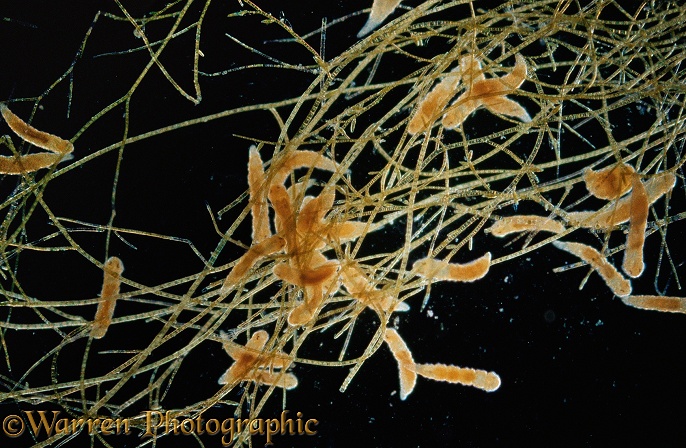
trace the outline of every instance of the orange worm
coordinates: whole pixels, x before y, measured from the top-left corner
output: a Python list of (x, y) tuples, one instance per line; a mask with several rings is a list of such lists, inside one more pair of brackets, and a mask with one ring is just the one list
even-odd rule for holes
[(111, 257), (106, 262), (103, 269), (104, 273), (103, 285), (98, 306), (90, 336), (96, 339), (102, 338), (106, 333), (111, 323), (115, 307), (117, 297), (120, 291), (121, 275), (124, 269), (122, 261), (116, 257)]
[(612, 290), (614, 294), (620, 297), (628, 296), (631, 292), (631, 283), (618, 272), (613, 265), (609, 263), (603, 255), (594, 248), (581, 243), (558, 241), (554, 241), (553, 244), (560, 249), (564, 250), (580, 258), (594, 268), (603, 279), (608, 287)]
[(544, 231), (554, 233), (562, 233), (565, 229), (563, 224), (548, 217), (533, 215), (518, 215), (514, 216), (504, 217), (499, 219), (486, 231), (497, 237), (503, 237), (511, 233), (527, 231)]
[(686, 298), (666, 296), (640, 295), (634, 295), (622, 298), (623, 303), (630, 306), (641, 309), (686, 314)]
[(649, 211), (649, 199), (645, 188), (638, 175), (635, 175), (632, 184), (633, 190), (631, 194), (629, 230), (627, 237), (626, 248), (624, 253), (623, 268), (624, 272), (631, 277), (636, 278), (640, 276), (644, 270), (643, 251), (647, 222)]
[(0, 112), (11, 129), (22, 139), (36, 146), (47, 150), (57, 154), (67, 154), (72, 152), (74, 148), (72, 143), (57, 136), (36, 129), (25, 122), (9, 110), (4, 103), (0, 103)]
[(419, 275), (426, 278), (431, 278), (439, 280), (470, 282), (483, 278), (487, 273), (490, 266), (491, 256), (490, 252), (477, 259), (465, 264), (449, 263), (447, 261), (428, 258), (418, 260), (413, 266), (413, 270)]

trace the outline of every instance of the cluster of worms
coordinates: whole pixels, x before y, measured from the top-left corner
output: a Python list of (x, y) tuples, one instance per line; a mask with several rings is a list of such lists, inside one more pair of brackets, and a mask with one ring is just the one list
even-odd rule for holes
[[(334, 172), (339, 169), (337, 164), (323, 155), (312, 151), (296, 150), (272, 161), (269, 178), (265, 176), (264, 165), (257, 149), (254, 145), (250, 150), (248, 173), (253, 244), (231, 269), (220, 289), (220, 297), (225, 297), (250, 279), (250, 270), (266, 257), (277, 256), (278, 261), (271, 269), (272, 274), (286, 285), (299, 291), (288, 315), (287, 322), (290, 327), (312, 326), (327, 300), (334, 300), (341, 287), (361, 305), (374, 311), (384, 323), (392, 312), (406, 311), (410, 308), (391, 293), (378, 289), (354, 259), (330, 260), (324, 253), (340, 247), (342, 243), (353, 240), (370, 231), (368, 223), (349, 220), (338, 220), (330, 213), (335, 199), (334, 189), (329, 185), (316, 196), (306, 196), (309, 181), (300, 181), (287, 188), (283, 184), (296, 169), (317, 169)], [(243, 348), (232, 343), (225, 343), (224, 347), (234, 360), (234, 364), (220, 380), (220, 384), (250, 380), (258, 383), (290, 389), (297, 385), (297, 377), (284, 371), (290, 364), (285, 353), (260, 354), (269, 338), (267, 331), (258, 330)], [(441, 364), (415, 364), (410, 351), (396, 330), (387, 328), (384, 338), (397, 361), (400, 374), (401, 396), (403, 400), (412, 392), (418, 374), (435, 380), (470, 385), (489, 391), (497, 390), (501, 381), (495, 373)], [(414, 263), (413, 271), (416, 275), (437, 281), (441, 280), (471, 282), (484, 277), (488, 271), (491, 255), (487, 255), (467, 264), (458, 264), (430, 258), (419, 260)], [(274, 212), (274, 227), (277, 231), (272, 235), (269, 217), (270, 204)], [(280, 369), (280, 374), (264, 370), (268, 367)]]
[[(506, 97), (520, 87), (525, 80), (527, 75), (526, 62), (521, 54), (516, 54), (516, 63), (511, 73), (499, 78), (486, 79), (483, 72), (481, 62), (472, 55), (463, 56), (458, 67), (452, 71), (419, 103), (417, 111), (408, 124), (408, 133), (413, 134), (426, 131), (441, 114), (442, 116), (442, 126), (446, 129), (454, 129), (459, 126), (478, 108), (483, 107), (495, 114), (500, 114), (513, 117), (525, 122), (530, 122), (531, 118), (526, 110), (516, 102)], [(464, 91), (447, 110), (443, 115), (444, 110), (458, 89), (464, 85)]]
[(19, 155), (9, 139), (11, 149), (16, 153), (12, 156), (0, 156), (0, 174), (8, 174), (17, 175), (34, 172), (41, 169), (50, 167), (59, 162), (70, 160), (74, 148), (72, 143), (57, 136), (36, 129), (28, 124), (18, 117), (4, 104), (0, 102), (0, 112), (5, 121), (12, 131), (23, 140), (39, 148), (46, 149), (49, 153)]
[[(0, 156), (0, 173), (18, 184), (4, 203), (1, 280), (5, 299), (0, 327), (3, 347), (5, 334), (42, 331), (58, 335), (60, 341), (19, 375), (1, 377), (0, 400), (57, 403), (75, 415), (129, 415), (139, 428), (143, 426), (142, 408), (192, 417), (215, 407), (228, 408), (235, 417), (261, 415), (276, 390), (284, 397), (313, 384), (302, 366), (347, 370), (339, 391), (345, 392), (375, 353), (384, 353), (399, 381), (391, 393), (406, 401), (420, 377), (495, 392), (512, 380), (484, 359), (467, 367), (443, 363), (459, 360), (423, 359), (421, 341), (412, 339), (415, 323), (426, 316), (428, 306), (446, 306), (436, 289), (458, 296), (465, 282), (479, 286), (495, 280), (494, 268), (546, 249), (578, 262), (547, 274), (586, 266), (588, 276), (601, 277), (603, 292), (634, 308), (686, 314), (686, 299), (658, 289), (651, 296), (644, 286), (648, 276), (668, 275), (678, 286), (680, 274), (668, 248), (668, 228), (684, 218), (683, 204), (672, 199), (683, 196), (683, 149), (686, 133), (683, 116), (684, 51), (672, 43), (674, 28), (683, 28), (686, 10), (674, 7), (662, 16), (645, 8), (621, 21), (605, 20), (606, 10), (625, 11), (615, 2), (538, 1), (483, 10), (460, 1), (434, 0), (399, 9), (400, 0), (374, 0), (367, 20), (348, 50), (327, 60), (307, 36), (250, 1), (244, 0), (231, 21), (256, 16), (288, 37), (275, 43), (289, 45), (316, 61), (310, 66), (281, 62), (245, 42), (240, 47), (268, 60), (261, 69), (288, 69), (308, 76), (308, 87), (287, 100), (245, 105), (129, 136), (131, 99), (151, 67), (158, 67), (181, 98), (190, 96), (173, 79), (160, 54), (183, 33), (176, 22), (164, 39), (151, 43), (144, 24), (186, 14), (176, 3), (166, 12), (134, 20), (122, 6), (117, 20), (133, 27), (152, 57), (133, 88), (99, 112), (70, 140), (37, 129), (54, 129), (22, 120), (21, 104), (0, 103), (0, 112), (9, 130), (26, 144), (18, 150), (8, 135), (1, 141), (12, 154)], [(229, 204), (206, 219), (216, 226), (208, 256), (188, 239), (119, 225), (116, 203), (129, 166), (121, 162), (131, 145), (143, 145), (184, 128), (214, 122), (231, 129), (224, 119), (272, 117), (277, 137), (232, 128), (231, 150), (248, 153), (238, 175), (248, 186), (240, 193), (221, 191)], [(55, 212), (59, 207), (42, 193), (53, 189), (53, 180), (78, 182), (93, 160), (107, 153), (118, 154), (109, 221), (91, 223)], [(28, 250), (59, 263), (74, 253), (102, 279), (102, 288), (84, 300), (33, 297), (23, 270)], [(147, 241), (193, 250), (193, 270), (163, 281), (146, 279), (134, 266)], [(210, 394), (184, 402), (169, 392), (185, 388), (176, 375), (200, 375), (190, 358), (210, 353), (218, 373), (200, 373), (210, 379)], [(126, 134), (99, 150), (81, 146), (79, 139), (124, 106)], [(198, 103), (204, 74), (198, 67), (211, 49), (200, 50), (204, 10), (188, 29), (197, 30), (193, 77)], [(77, 357), (81, 368), (75, 376), (60, 372), (60, 361), (67, 351)], [(344, 23), (342, 19), (318, 29), (322, 45)], [(116, 336), (142, 327), (151, 332), (134, 343)], [(33, 229), (38, 209), (52, 226), (41, 235)], [(251, 445), (249, 429), (232, 442)], [(648, 262), (651, 246), (666, 263)], [(626, 132), (615, 125), (624, 118), (632, 124)], [(97, 252), (83, 234), (100, 242)], [(393, 13), (397, 18), (380, 27)]]
[[(671, 173), (658, 173), (644, 182), (629, 164), (617, 163), (599, 171), (587, 170), (584, 174), (584, 182), (590, 194), (598, 198), (611, 201), (599, 211), (569, 212), (566, 217), (569, 222), (581, 228), (591, 228), (604, 231), (610, 231), (620, 224), (629, 222), (622, 268), (625, 274), (632, 278), (639, 278), (645, 269), (643, 253), (648, 218), (649, 206), (674, 188), (677, 178)], [(678, 297), (650, 296), (631, 296), (632, 289), (631, 284), (597, 249), (582, 243), (558, 240), (553, 242), (555, 246), (578, 257), (593, 268), (601, 277), (614, 294), (622, 299), (625, 303), (639, 308), (670, 312), (686, 312), (686, 299)], [(526, 232), (548, 232), (559, 234), (568, 230), (562, 222), (545, 216), (527, 215), (516, 215), (501, 219), (486, 231), (499, 238), (513, 233)]]

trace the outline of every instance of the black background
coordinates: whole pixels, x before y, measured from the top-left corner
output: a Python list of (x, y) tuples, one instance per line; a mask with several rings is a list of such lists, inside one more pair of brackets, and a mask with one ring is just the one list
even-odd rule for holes
[[(288, 407), (320, 421), (316, 437), (280, 438), (275, 446), (479, 447), (486, 446), (683, 446), (686, 441), (686, 371), (683, 345), (686, 340), (685, 316), (634, 310), (615, 299), (595, 274), (579, 292), (582, 269), (553, 274), (552, 269), (570, 262), (570, 256), (546, 247), (510, 263), (494, 266), (485, 281), (469, 285), (434, 287), (428, 311), (420, 312), (419, 296), (410, 303), (412, 310), (399, 318), (398, 327), (419, 362), (442, 362), (494, 370), (504, 382), (496, 393), (421, 379), (407, 401), (398, 399), (397, 365), (385, 347), (366, 363), (345, 394), (338, 390), (348, 370), (298, 366), (295, 371), (301, 383), (288, 397)], [(279, 129), (265, 112), (194, 126), (127, 147), (122, 167), (115, 224), (190, 239), (206, 257), (218, 240), (205, 206), (206, 202), (216, 212), (246, 189), (247, 144), (233, 135), (275, 138)], [(0, 5), (0, 100), (37, 97), (70, 66), (98, 10), (119, 12), (114, 2), (54, 2), (26, 1)], [(100, 15), (75, 71), (71, 113), (67, 119), (68, 83), (63, 82), (50, 93), (34, 121), (36, 127), (70, 138), (93, 114), (124, 93), (149, 57), (145, 54), (94, 57), (102, 53), (125, 50), (139, 44), (126, 22), (115, 22)], [(313, 76), (295, 71), (255, 69), (218, 77), (200, 77), (204, 98), (198, 106), (181, 97), (154, 68), (132, 99), (130, 136), (190, 118), (203, 116), (235, 106), (289, 98), (304, 90)], [(84, 166), (67, 180), (58, 179), (47, 193), (59, 215), (105, 224), (111, 213), (110, 194), (116, 158), (112, 153)], [(236, 1), (214, 1), (209, 10), (203, 33), (201, 71), (214, 72), (263, 60), (226, 38), (225, 33), (256, 43), (272, 37), (254, 23), (225, 17), (239, 8)], [(132, 244), (140, 243), (134, 259), (132, 249), (116, 240), (109, 251), (126, 258), (126, 274), (152, 284), (186, 275), (201, 267), (192, 254), (185, 245), (175, 253), (160, 253), (168, 247), (132, 237)], [(264, 2), (259, 4), (302, 34), (316, 28), (324, 16), (330, 20), (368, 7), (368, 1)], [(75, 282), (57, 266), (49, 273), (36, 275), (36, 290), (49, 287), (59, 296), (87, 296), (98, 289), (98, 277)], [(121, 139), (123, 120), (106, 118), (87, 131), (79, 140), (74, 157), (79, 158)], [(176, 80), (187, 91), (193, 93), (191, 73), (193, 36), (189, 35), (162, 59)], [(331, 29), (327, 36), (326, 57), (331, 57), (353, 44), (366, 16), (362, 13)], [(201, 358), (196, 356), (197, 378), (188, 377), (188, 395), (194, 393), (196, 381), (204, 381), (210, 389), (229, 363), (228, 357)], [(652, 294), (659, 240), (655, 234), (647, 242), (648, 270), (634, 288), (637, 293)], [(293, 45), (271, 43), (262, 47), (283, 60), (311, 64), (311, 59), (303, 50), (290, 54)], [(679, 273), (683, 275), (683, 224), (670, 226), (669, 243)], [(82, 244), (89, 252), (104, 258), (103, 235), (83, 236)], [(134, 17), (162, 7), (165, 2), (124, 2)], [(135, 446), (139, 441), (134, 435), (107, 439), (114, 446)], [(0, 403), (0, 417), (26, 408), (27, 404)], [(664, 266), (658, 283), (670, 283), (668, 294), (681, 295)], [(27, 436), (11, 441), (0, 434), (1, 446), (30, 446)], [(15, 180), (6, 177), (0, 180), (2, 195), (12, 191)], [(30, 102), (11, 107), (21, 117), (30, 114)], [(195, 440), (171, 440), (175, 446), (194, 446)], [(683, 200), (683, 183), (679, 181), (674, 199)], [(282, 395), (274, 393), (272, 404), (278, 409)], [(70, 441), (69, 446), (90, 443), (87, 438)], [(206, 446), (220, 446), (219, 439), (209, 439)], [(308, 40), (318, 50), (317, 38)]]

